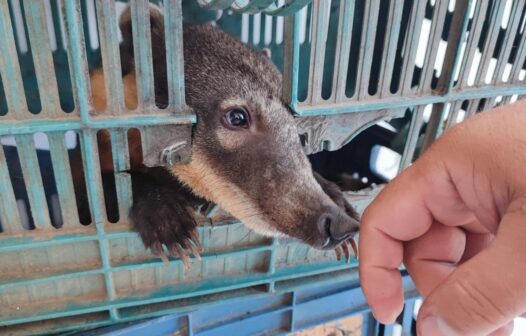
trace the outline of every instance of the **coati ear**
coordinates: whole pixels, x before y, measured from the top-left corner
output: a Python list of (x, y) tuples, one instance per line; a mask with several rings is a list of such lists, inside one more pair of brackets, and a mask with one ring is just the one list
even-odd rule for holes
[[(165, 51), (164, 28), (164, 18), (162, 9), (156, 5), (149, 3), (151, 35), (152, 55), (154, 64), (159, 61), (165, 62)], [(124, 73), (126, 69), (130, 70), (133, 65), (134, 56), (133, 45), (133, 38), (131, 12), (130, 6), (128, 5), (120, 16), (119, 25), (123, 39), (121, 46), (121, 61)]]

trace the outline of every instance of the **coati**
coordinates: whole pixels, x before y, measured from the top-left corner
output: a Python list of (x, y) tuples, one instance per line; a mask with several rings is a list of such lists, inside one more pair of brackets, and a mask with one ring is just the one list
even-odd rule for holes
[[(163, 245), (167, 247), (169, 254), (182, 258), (187, 266), (189, 253), (199, 256), (200, 243), (197, 235), (194, 208), (207, 201), (214, 202), (255, 231), (268, 236), (287, 236), (296, 238), (318, 249), (336, 249), (337, 254), (349, 253), (348, 243), (359, 229), (358, 215), (348, 203), (340, 189), (314, 172), (302, 148), (291, 110), (281, 98), (281, 75), (268, 56), (251, 48), (214, 26), (206, 24), (184, 26), (184, 52), (185, 92), (187, 104), (196, 111), (197, 121), (193, 133), (191, 162), (184, 164), (176, 164), (170, 168), (148, 168), (139, 164), (134, 164), (138, 142), (130, 140), (132, 166), (131, 170), (133, 201), (130, 218), (145, 244), (155, 254), (164, 259)], [(160, 8), (150, 4), (151, 34), (156, 103), (165, 106), (168, 98), (167, 87), (163, 13)], [(121, 47), (126, 105), (134, 106), (137, 100), (133, 67), (133, 45), (130, 9), (126, 8), (119, 21), (123, 39)], [(95, 110), (104, 110), (105, 102), (103, 74), (99, 68), (90, 74)], [(112, 173), (109, 138), (103, 133), (100, 152), (103, 173)]]

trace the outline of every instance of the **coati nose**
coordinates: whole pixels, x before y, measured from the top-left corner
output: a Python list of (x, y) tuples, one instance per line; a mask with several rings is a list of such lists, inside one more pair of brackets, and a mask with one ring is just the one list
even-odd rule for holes
[(352, 237), (359, 231), (359, 225), (358, 221), (344, 213), (344, 211), (338, 208), (330, 208), (320, 214), (317, 221), (317, 226), (322, 236), (326, 238), (322, 248), (329, 248), (336, 244)]

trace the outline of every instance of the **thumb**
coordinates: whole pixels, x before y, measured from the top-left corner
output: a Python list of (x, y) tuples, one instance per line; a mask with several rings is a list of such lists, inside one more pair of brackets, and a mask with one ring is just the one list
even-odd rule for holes
[(418, 317), (417, 325), (418, 335), (426, 336), (457, 335), (486, 335), (506, 325), (517, 316), (523, 314), (526, 310), (526, 284), (524, 280), (526, 275), (525, 261), (526, 257), (526, 202), (523, 200), (511, 207), (502, 219), (497, 236), (492, 245), (460, 266), (439, 286), (426, 298)]

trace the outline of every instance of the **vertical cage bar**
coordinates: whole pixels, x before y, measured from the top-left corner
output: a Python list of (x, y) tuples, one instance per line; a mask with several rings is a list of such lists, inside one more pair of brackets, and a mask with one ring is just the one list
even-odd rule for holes
[(64, 37), (62, 36), (63, 30), (63, 23), (60, 16), (61, 12), (59, 7), (60, 3), (60, 0), (48, 0), (50, 1), (50, 5), (52, 17), (52, 21), (54, 26), (55, 34), (56, 39), (57, 51), (61, 52), (65, 52), (63, 43), (63, 39)]
[[(268, 260), (268, 269), (267, 273), (270, 274), (274, 274), (276, 269), (276, 250), (278, 249), (279, 243), (278, 239), (274, 238), (272, 238), (272, 247), (270, 251), (270, 255)], [(267, 291), (270, 292), (274, 292), (275, 290), (275, 283), (276, 282), (272, 281), (268, 284)]]
[(31, 207), (31, 212), (35, 227), (39, 229), (48, 228), (51, 223), (41, 175), (34, 142), (33, 136), (29, 134), (15, 136), (22, 171), (28, 195), (29, 202)]
[[(511, 70), (508, 82), (513, 83), (518, 83), (520, 73), (524, 66), (526, 59), (526, 27), (519, 27), (517, 34), (520, 34), (520, 41)], [(524, 28), (522, 32), (520, 32), (520, 28)], [(525, 14), (524, 20), (526, 20), (526, 16)]]
[(467, 109), (465, 119), (466, 119), (474, 115), (478, 112), (478, 107), (481, 101), (480, 99), (475, 99), (470, 101)]
[[(431, 89), (431, 81), (434, 73), (438, 50), (439, 45), (442, 40), (441, 38), (445, 22), (445, 18), (449, 3), (448, 1), (436, 1), (431, 22), (431, 29), (429, 35), (429, 39), (424, 58), (424, 61), (419, 84), (419, 90), (421, 94)], [(445, 68), (443, 68), (444, 72)]]
[(411, 300), (406, 300), (403, 311), (401, 325), (402, 323), (402, 335), (411, 335), (413, 323), (414, 323), (414, 319), (415, 299), (409, 299)]
[(445, 125), (445, 129), (451, 128), (452, 127), (457, 124), (457, 121), (459, 113), (460, 112), (463, 101), (456, 101), (451, 104), (448, 117)]
[(427, 1), (414, 1), (411, 12), (411, 17), (405, 38), (403, 52), (404, 57), (402, 66), (399, 90), (402, 95), (406, 95), (410, 91), (414, 70), (416, 53), (417, 49), (426, 7)]
[(99, 40), (103, 66), (106, 98), (107, 105), (106, 110), (113, 114), (121, 114), (125, 110), (124, 105), (123, 88), (122, 73), (120, 55), (118, 44), (118, 28), (116, 20), (115, 0), (97, 0), (96, 5), (97, 18), (99, 29)]
[(474, 57), (477, 50), (480, 37), (489, 3), (489, 1), (476, 1), (474, 15), (472, 21), (471, 26), (462, 61), (460, 66), (459, 75), (458, 81), (456, 86), (461, 89), (467, 83), (471, 70), (473, 63)]
[(358, 84), (357, 97), (358, 100), (362, 100), (368, 95), (369, 79), (371, 70), (377, 27), (379, 7), (380, 5), (379, 0), (370, 0), (365, 2), (365, 11), (364, 18), (365, 18), (360, 45), (358, 70), (356, 82)]
[(0, 1), (0, 56), (0, 73), (4, 79), (3, 83), (5, 95), (7, 102), (9, 113), (19, 120), (27, 110), (27, 106), (22, 81), (20, 66), (18, 62), (18, 58), (9, 10), (8, 1)]
[(371, 313), (366, 313), (363, 315), (363, 319), (361, 329), (361, 334), (364, 335), (380, 336), (380, 326), (379, 322), (375, 320), (373, 314)]
[(154, 108), (155, 101), (154, 82), (152, 62), (151, 44), (150, 11), (148, 0), (132, 0), (130, 4), (132, 21), (132, 26), (134, 50), (134, 56), (135, 74), (137, 85), (137, 89), (138, 107), (144, 112), (148, 112)]
[(84, 167), (85, 179), (92, 218), (93, 222), (103, 225), (106, 221), (106, 215), (100, 165), (97, 139), (96, 134), (96, 130), (83, 130), (80, 134), (82, 158)]
[(132, 189), (130, 176), (125, 171), (130, 169), (129, 157), (128, 140), (126, 129), (111, 130), (112, 152), (115, 176), (115, 180), (118, 203), (120, 220), (128, 217), (129, 210), (132, 204)]
[(184, 71), (183, 48), (183, 29), (182, 24), (183, 20), (182, 15), (181, 0), (165, 0), (165, 13), (164, 17), (166, 46), (167, 68), (168, 89), (169, 99), (169, 106), (170, 110), (180, 111), (185, 106), (184, 85)]
[[(284, 68), (282, 92), (284, 100), (290, 105), (293, 110), (296, 110), (298, 93), (299, 50), (300, 48), (299, 41), (300, 17), (300, 13), (298, 12), (290, 16), (289, 16), (284, 19)], [(274, 30), (276, 25), (273, 25)]]
[(469, 19), (469, 10), (474, 0), (457, 0), (450, 29), (450, 36), (448, 37), (448, 41), (441, 73), (437, 85), (437, 90), (442, 94), (448, 94), (451, 90), (454, 84), (455, 78), (454, 78), (460, 63), (460, 59), (463, 42), (466, 36)]
[(498, 57), (497, 62), (496, 68), (491, 81), (493, 83), (500, 83), (504, 82), (502, 78), (505, 68), (508, 63), (509, 57), (511, 53), (516, 35), (520, 35), (519, 26), (523, 13), (525, 3), (521, 0), (517, 0), (513, 2), (513, 6), (511, 10), (512, 16), (508, 23), (504, 40)]
[[(446, 107), (448, 103), (438, 103), (433, 105), (430, 119), (427, 125), (426, 130), (422, 144), (422, 153), (435, 141), (438, 136), (440, 131), (439, 129), (443, 120), (444, 116), (444, 112)], [(448, 106), (451, 107), (451, 104)]]
[(524, 66), (524, 64), (526, 60), (526, 34), (524, 31), (522, 35), (521, 41), (518, 48), (517, 49), (517, 53), (513, 64), (510, 72), (510, 76), (508, 82), (515, 83), (518, 81), (520, 73)]
[(412, 117), (408, 134), (408, 138), (407, 138), (399, 168), (399, 172), (405, 169), (411, 164), (415, 154), (416, 148), (423, 123), (423, 116), (425, 108), (425, 105), (415, 106), (412, 113)]
[(333, 78), (332, 96), (331, 100), (338, 103), (345, 99), (345, 94), (346, 84), (349, 62), (351, 39), (352, 41), (352, 32), (355, 3), (353, 0), (341, 0), (339, 12), (340, 10), (338, 29), (338, 34), (335, 55), (335, 64)]
[(76, 110), (78, 110), (82, 121), (87, 122), (89, 118), (89, 110), (92, 105), (92, 101), (91, 88), (89, 84), (88, 63), (86, 53), (86, 46), (84, 36), (80, 3), (77, 1), (64, 1), (62, 10), (66, 23), (67, 48), (73, 94)]
[(42, 108), (41, 115), (56, 117), (60, 116), (61, 110), (54, 64), (51, 50), (44, 3), (43, 1), (24, 0), (24, 11), (27, 22), (28, 34), (31, 47), (35, 70)]
[(381, 97), (383, 97), (390, 94), (390, 88), (395, 60), (397, 47), (399, 39), (403, 8), (401, 4), (395, 0), (391, 0), (390, 3), (388, 20), (387, 25), (388, 29), (386, 29), (385, 36), (382, 61), (378, 86), (378, 91)]
[(71, 172), (69, 158), (65, 141), (64, 133), (60, 132), (47, 134), (49, 142), (51, 158), (52, 162), (55, 179), (60, 205), (63, 221), (63, 227), (68, 228), (79, 227), (78, 211), (74, 189), (73, 178)]
[(482, 56), (475, 79), (475, 84), (481, 84), (485, 81), (486, 75), (489, 69), (489, 64), (492, 58), (496, 44), (499, 33), (501, 28), (500, 23), (501, 22), (505, 7), (505, 0), (496, 0), (493, 5), (489, 28), (487, 32), (486, 39), (483, 48), (483, 52)]
[(326, 44), (328, 29), (328, 24), (330, 12), (331, 0), (314, 0), (312, 6), (312, 36), (310, 60), (309, 73), (309, 84), (306, 102), (313, 105), (321, 101), (321, 94), (323, 78)]
[(0, 144), (0, 180), (3, 181), (0, 185), (0, 220), (3, 231), (8, 234), (23, 230), (20, 219), (17, 205), (8, 169), (7, 162), (4, 151), (3, 146)]
[[(95, 225), (97, 233), (99, 245), (99, 250), (104, 273), (106, 290), (108, 299), (113, 300), (116, 296), (113, 278), (112, 276), (108, 242), (105, 234), (104, 225), (106, 221), (105, 205), (103, 195), (101, 172), (100, 166), (96, 132), (93, 130), (85, 130), (80, 133), (81, 149), (83, 162), (88, 196), (93, 221)], [(118, 319), (118, 311), (114, 308), (110, 308), (110, 315), (113, 320)]]

